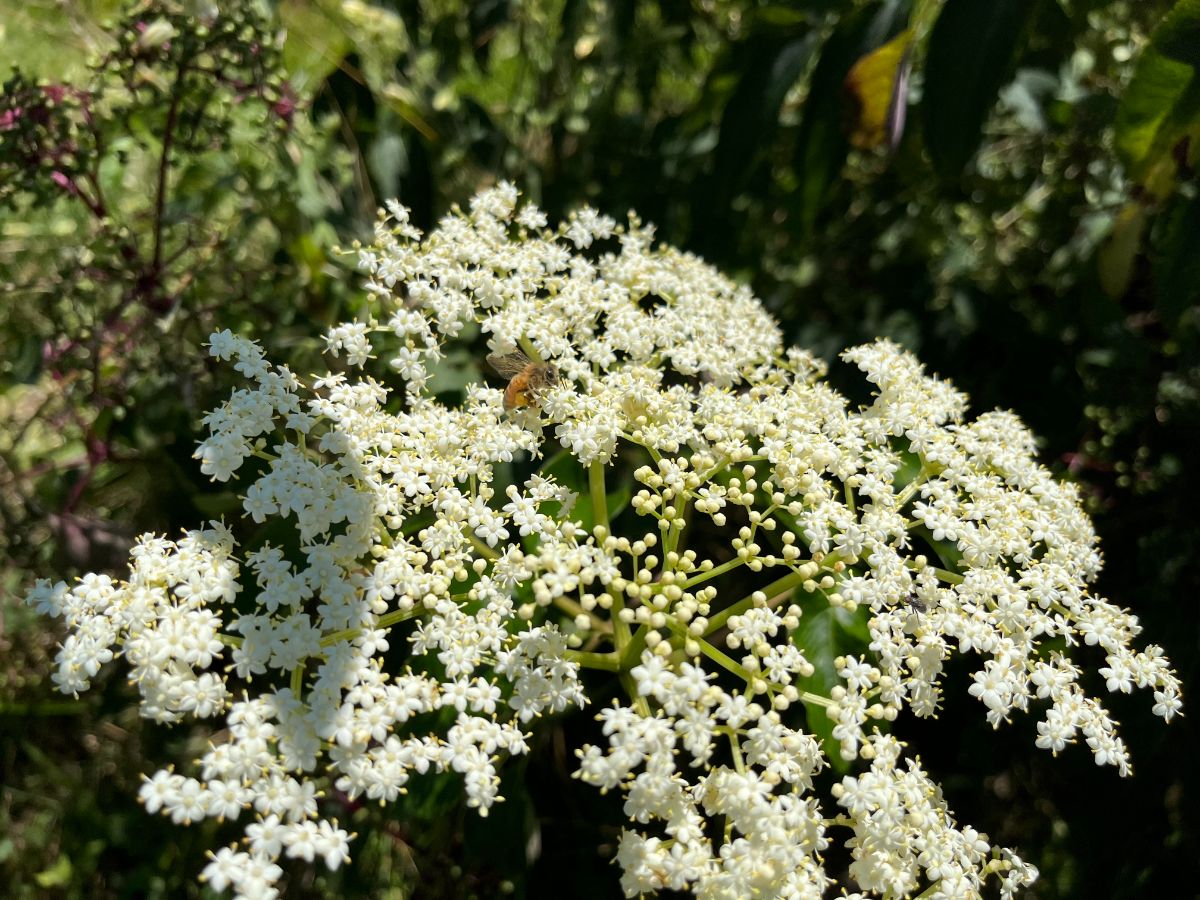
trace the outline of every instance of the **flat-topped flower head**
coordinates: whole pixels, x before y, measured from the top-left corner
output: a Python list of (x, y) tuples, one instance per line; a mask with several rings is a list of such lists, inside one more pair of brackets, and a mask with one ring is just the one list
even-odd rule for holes
[[(243, 838), (214, 852), (203, 876), (214, 889), (269, 895), (288, 857), (337, 867), (349, 858), (353, 836), (338, 826), (325, 793), (392, 803), (418, 778), (452, 774), (481, 816), (502, 800), (500, 766), (529, 750), (532, 730), (592, 703), (580, 671), (594, 669), (607, 699), (596, 712), (604, 741), (575, 748), (580, 783), (623, 794), (626, 819), (616, 855), (626, 896), (681, 890), (703, 897), (819, 896), (835, 882), (823, 859), (833, 843), (846, 846), (858, 895), (1009, 896), (1035, 879), (1037, 871), (956, 819), (916, 757), (887, 732), (901, 715), (935, 716), (945, 689), (969, 692), (997, 728), (1019, 710), (1036, 713), (1036, 744), (1057, 754), (1075, 742), (1127, 775), (1130, 757), (1106, 708), (1082, 686), (1090, 666), (1113, 692), (1150, 691), (1154, 712), (1168, 721), (1181, 711), (1180, 685), (1159, 647), (1135, 648), (1139, 621), (1091, 591), (1103, 560), (1077, 493), (1036, 462), (1034, 438), (1011, 412), (969, 417), (967, 397), (893, 342), (880, 340), (843, 353), (873, 388), (870, 403), (855, 406), (825, 381), (826, 365), (805, 351), (783, 347), (778, 328), (753, 294), (693, 256), (661, 244), (634, 214), (622, 223), (585, 207), (556, 227), (507, 184), (483, 192), (422, 235), (401, 205), (388, 203), (369, 246), (357, 247), (369, 299), (359, 318), (330, 328), (325, 344), (338, 369), (303, 379), (229, 331), (212, 335), (209, 351), (247, 381), (203, 421), (210, 432), (194, 454), (206, 475), (237, 485), (246, 524), (272, 523), (271, 540), (238, 545), (241, 528), (214, 523), (173, 540), (143, 536), (124, 580), (90, 574), (75, 585), (39, 583), (28, 600), (68, 625), (56, 680), (68, 694), (86, 689), (102, 665), (123, 656), (148, 718), (214, 718), (217, 741), (186, 773), (165, 769), (145, 780), (144, 805), (183, 824), (205, 818), (240, 822)], [(499, 385), (482, 377), (450, 402), (433, 375), (466, 356), (523, 360)], [(859, 644), (834, 656), (805, 618), (836, 613)], [(955, 653), (977, 656), (969, 684), (946, 685), (943, 673)], [(844, 773), (826, 795), (816, 789), (831, 766)], [(804, 712), (821, 709), (827, 726), (814, 735)]]

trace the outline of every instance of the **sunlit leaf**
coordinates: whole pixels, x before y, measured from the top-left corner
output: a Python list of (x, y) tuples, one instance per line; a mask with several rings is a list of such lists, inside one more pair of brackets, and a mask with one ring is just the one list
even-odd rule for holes
[(1146, 222), (1145, 208), (1139, 201), (1131, 201), (1124, 206), (1114, 221), (1110, 235), (1099, 251), (1098, 258), (1098, 274), (1101, 287), (1108, 296), (1115, 298), (1123, 296), (1132, 280), (1134, 266)]
[(285, 39), (282, 52), (284, 66), (293, 82), (300, 90), (312, 89), (339, 66), (351, 45), (344, 23), (337, 14), (310, 0), (282, 0), (278, 7), (278, 14), (285, 31)]
[(1153, 32), (1150, 44), (1139, 59), (1133, 78), (1122, 96), (1115, 122), (1115, 141), (1118, 152), (1132, 175), (1150, 196), (1162, 200), (1174, 191), (1181, 168), (1189, 167), (1188, 146), (1200, 139), (1200, 0), (1181, 0)]
[(857, 61), (846, 76), (845, 89), (854, 102), (855, 110), (849, 136), (852, 145), (861, 149), (869, 149), (880, 146), (886, 141), (892, 150), (898, 144), (903, 125), (903, 110), (906, 104), (905, 90), (913, 36), (912, 30), (908, 29)]
[(38, 885), (43, 888), (50, 888), (61, 887), (70, 883), (72, 874), (72, 867), (70, 858), (65, 855), (60, 855), (54, 864), (49, 868), (37, 873), (34, 877)]
[(28, 75), (58, 83), (80, 77), (86, 72), (90, 53), (111, 47), (112, 40), (96, 23), (121, 7), (121, 0), (93, 0), (86, 4), (65, 3), (54, 0), (0, 0), (0, 80), (5, 79), (18, 67)]
[[(834, 660), (841, 655), (866, 653), (869, 636), (866, 626), (868, 611), (863, 607), (853, 612), (831, 606), (824, 596), (797, 591), (793, 600), (803, 611), (798, 627), (793, 633), (793, 640), (814, 668), (813, 676), (797, 679), (798, 689), (828, 697), (833, 687), (841, 683)], [(849, 764), (840, 756), (840, 742), (832, 737), (833, 725), (823, 706), (813, 704), (806, 706), (809, 729), (822, 740), (825, 754), (836, 772), (848, 772)]]
[(1191, 66), (1163, 56), (1149, 48), (1139, 61), (1133, 78), (1121, 99), (1115, 122), (1115, 137), (1116, 147), (1124, 162), (1136, 172), (1141, 170), (1155, 147), (1162, 126), (1172, 119), (1176, 109), (1188, 92), (1195, 78), (1195, 71)]

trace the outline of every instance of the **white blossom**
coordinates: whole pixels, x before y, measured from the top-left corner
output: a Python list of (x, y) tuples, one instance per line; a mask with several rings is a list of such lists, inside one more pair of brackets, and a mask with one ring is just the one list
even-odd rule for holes
[[(819, 897), (835, 883), (823, 855), (835, 842), (847, 848), (856, 896), (1010, 896), (1036, 878), (1037, 870), (952, 817), (936, 784), (881, 725), (904, 715), (935, 716), (944, 690), (967, 690), (996, 728), (1028, 709), (1037, 716), (1035, 744), (1056, 754), (1081, 741), (1100, 763), (1128, 775), (1131, 759), (1106, 708), (1082, 688), (1085, 649), (1104, 657), (1097, 672), (1110, 692), (1151, 691), (1154, 713), (1170, 721), (1183, 708), (1179, 682), (1159, 648), (1136, 649), (1139, 620), (1091, 592), (1102, 558), (1076, 491), (1036, 463), (1034, 438), (1011, 412), (968, 417), (967, 397), (886, 339), (844, 352), (874, 390), (869, 404), (857, 408), (825, 382), (826, 366), (804, 350), (784, 348), (778, 327), (753, 295), (693, 256), (654, 242), (653, 227), (583, 208), (558, 227), (502, 183), (421, 235), (399, 203), (388, 203), (370, 246), (357, 248), (370, 302), (358, 318), (329, 328), (325, 344), (346, 370), (301, 378), (231, 331), (211, 335), (208, 351), (247, 381), (203, 421), (209, 432), (194, 453), (205, 475), (236, 484), (246, 521), (292, 534), (285, 544), (237, 545), (232, 528), (214, 522), (173, 539), (146, 534), (133, 550), (128, 575), (34, 585), (27, 602), (67, 626), (54, 680), (66, 694), (86, 690), (103, 665), (122, 656), (148, 719), (213, 719), (214, 744), (187, 769), (148, 775), (139, 794), (146, 809), (184, 825), (207, 817), (237, 822), (243, 838), (213, 852), (201, 876), (215, 890), (274, 897), (286, 857), (336, 868), (348, 860), (352, 839), (321, 803), (328, 788), (380, 803), (395, 802), (413, 779), (454, 772), (481, 816), (500, 801), (500, 766), (526, 752), (540, 720), (589, 705), (581, 670), (594, 669), (624, 694), (596, 711), (604, 741), (575, 749), (580, 782), (622, 795), (626, 821), (617, 852), (625, 896), (687, 890), (699, 897)], [(474, 332), (494, 355), (522, 352), (557, 375), (508, 411), (500, 384), (473, 384), (456, 405), (430, 395), (428, 377)], [(803, 626), (817, 614), (839, 621), (861, 646), (833, 660)], [(976, 656), (969, 686), (942, 684), (952, 655)], [(832, 752), (852, 766), (826, 796), (815, 788)], [(799, 689), (823, 661), (838, 677), (827, 696)], [(834, 740), (827, 744), (800, 725), (806, 706), (827, 716)]]

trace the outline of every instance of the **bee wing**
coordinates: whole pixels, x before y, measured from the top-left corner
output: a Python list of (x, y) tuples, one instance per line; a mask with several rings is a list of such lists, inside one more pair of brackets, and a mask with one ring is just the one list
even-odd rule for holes
[(532, 363), (526, 355), (517, 351), (509, 354), (499, 355), (489, 355), (486, 359), (487, 364), (499, 375), (504, 378), (510, 379), (520, 374)]

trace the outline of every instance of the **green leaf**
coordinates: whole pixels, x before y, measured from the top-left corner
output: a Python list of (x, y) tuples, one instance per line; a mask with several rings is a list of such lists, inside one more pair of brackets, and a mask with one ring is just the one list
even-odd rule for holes
[(32, 383), (40, 373), (43, 365), (43, 340), (37, 335), (28, 335), (18, 336), (10, 334), (5, 337), (13, 342), (9, 351), (7, 379), (8, 383)]
[(927, 52), (922, 110), (926, 145), (936, 171), (943, 176), (953, 178), (960, 174), (980, 143), (983, 124), (1009, 74), (1018, 42), (1033, 5), (1029, 0), (947, 0), (933, 27)]
[(1192, 67), (1160, 55), (1151, 48), (1145, 51), (1138, 63), (1133, 78), (1121, 99), (1115, 121), (1115, 142), (1117, 151), (1127, 166), (1137, 175), (1141, 173), (1159, 141), (1159, 134), (1187, 93), (1196, 76)]
[(1125, 294), (1133, 277), (1134, 267), (1146, 222), (1146, 210), (1139, 201), (1131, 201), (1125, 205), (1115, 218), (1110, 235), (1100, 249), (1098, 255), (1098, 275), (1101, 288), (1109, 297), (1118, 298)]
[(433, 395), (454, 394), (461, 398), (469, 386), (482, 380), (477, 356), (460, 347), (447, 352), (441, 362), (430, 374), (426, 389)]
[[(867, 625), (868, 610), (863, 606), (853, 613), (831, 606), (823, 596), (796, 591), (794, 601), (803, 609), (799, 625), (791, 638), (814, 668), (814, 675), (797, 679), (797, 687), (801, 690), (828, 697), (833, 687), (842, 683), (834, 661), (837, 657), (848, 654), (862, 655), (867, 649), (869, 641)], [(840, 742), (832, 737), (834, 724), (822, 706), (810, 703), (806, 708), (808, 725), (813, 734), (822, 740), (825, 754), (836, 772), (845, 773), (851, 765), (840, 756)]]
[(807, 10), (801, 10), (781, 5), (772, 5), (757, 10), (755, 14), (756, 21), (763, 25), (780, 28), (785, 28), (807, 23), (811, 17), (811, 12)]
[(108, 49), (114, 42), (98, 24), (121, 9), (121, 0), (92, 0), (88, 3), (65, 3), (58, 0), (0, 0), (0, 81), (7, 79), (14, 69), (19, 68), (28, 75), (56, 82), (78, 80), (86, 75), (90, 55)]
[(957, 543), (946, 540), (935, 540), (932, 533), (923, 524), (913, 528), (911, 533), (925, 541), (937, 557), (943, 568), (953, 572), (959, 571), (959, 564), (963, 555), (962, 551), (958, 548)]
[(217, 518), (222, 516), (234, 514), (243, 505), (234, 491), (222, 491), (217, 493), (207, 494), (197, 494), (193, 496), (193, 506), (207, 518)]
[(864, 7), (843, 18), (823, 46), (811, 79), (797, 136), (795, 166), (798, 183), (797, 198), (798, 213), (805, 232), (811, 233), (821, 213), (828, 205), (840, 181), (838, 177), (848, 152), (848, 143), (841, 126), (845, 99), (843, 88), (848, 73), (860, 57), (886, 42), (903, 28), (907, 21), (907, 3), (889, 2)]
[(1151, 45), (1157, 52), (1170, 59), (1200, 68), (1200, 0), (1180, 0), (1164, 18), (1152, 35)]
[(1150, 45), (1139, 60), (1133, 77), (1121, 99), (1115, 122), (1116, 148), (1131, 175), (1150, 196), (1163, 201), (1174, 191), (1186, 159), (1188, 146), (1200, 140), (1200, 0), (1181, 0), (1152, 33)]
[(65, 854), (59, 856), (55, 863), (49, 868), (35, 874), (34, 878), (40, 888), (60, 888), (66, 885), (70, 884), (73, 870), (70, 858)]
[(588, 489), (587, 473), (575, 457), (567, 449), (561, 449), (548, 458), (539, 468), (539, 474), (545, 477), (552, 478), (558, 483), (565, 486), (578, 493), (585, 493)]
[(414, 537), (420, 533), (420, 531), (433, 525), (436, 520), (436, 516), (430, 512), (422, 512), (406, 518), (399, 532), (406, 537)]
[(1162, 216), (1153, 259), (1156, 303), (1163, 322), (1171, 329), (1177, 328), (1180, 317), (1200, 299), (1200, 253), (1196, 252), (1197, 238), (1200, 234), (1200, 195), (1189, 198), (1178, 197)]
[(782, 43), (775, 39), (754, 41), (744, 48), (743, 74), (723, 111), (714, 159), (714, 170), (717, 182), (717, 192), (726, 199), (747, 180), (756, 158), (772, 141), (785, 95), (802, 73), (817, 45), (818, 35), (814, 32)]
[(910, 444), (894, 440), (890, 443), (892, 450), (898, 454), (901, 462), (893, 477), (893, 484), (896, 491), (901, 491), (915, 479), (922, 469), (921, 457), (911, 450)]
[[(576, 499), (570, 513), (570, 518), (581, 521), (585, 529), (590, 531), (595, 522), (593, 508), (586, 471), (568, 451), (562, 450), (550, 458), (539, 470), (539, 474), (553, 478), (576, 493)], [(633, 484), (631, 479), (616, 480), (610, 467), (606, 484), (606, 505), (610, 522), (626, 508), (631, 501)], [(549, 502), (541, 505), (543, 511), (551, 515), (557, 514), (558, 503)]]
[(278, 14), (286, 35), (282, 53), (283, 62), (292, 82), (301, 92), (315, 90), (322, 80), (340, 65), (351, 45), (343, 20), (339, 15), (310, 0), (284, 0), (278, 6)]

